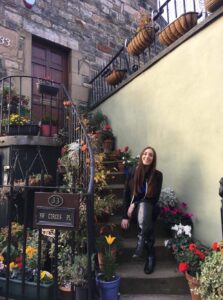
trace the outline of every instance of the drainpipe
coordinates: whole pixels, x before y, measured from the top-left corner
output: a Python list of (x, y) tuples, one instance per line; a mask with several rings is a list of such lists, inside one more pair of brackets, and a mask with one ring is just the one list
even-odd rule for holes
[(219, 195), (222, 197), (221, 202), (221, 220), (222, 234), (222, 239), (223, 237), (223, 176), (220, 180), (220, 182)]

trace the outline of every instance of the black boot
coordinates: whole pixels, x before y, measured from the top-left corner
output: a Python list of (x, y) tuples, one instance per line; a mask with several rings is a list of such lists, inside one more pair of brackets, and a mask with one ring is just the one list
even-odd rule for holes
[(149, 256), (146, 258), (146, 262), (144, 268), (144, 273), (146, 274), (150, 274), (154, 271), (155, 265), (155, 256)]
[(135, 260), (141, 260), (143, 255), (144, 245), (144, 239), (142, 235), (140, 234), (138, 234), (138, 238), (137, 245), (135, 251), (135, 252), (132, 257)]
[(156, 262), (155, 251), (153, 247), (152, 250), (151, 248), (149, 252), (148, 250), (148, 253), (145, 264), (144, 269), (145, 274), (151, 274), (154, 270)]

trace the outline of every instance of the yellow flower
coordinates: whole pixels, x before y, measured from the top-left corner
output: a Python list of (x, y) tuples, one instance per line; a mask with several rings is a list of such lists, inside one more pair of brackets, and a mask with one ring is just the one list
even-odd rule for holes
[(53, 279), (53, 276), (50, 272), (46, 271), (41, 271), (40, 278), (42, 281), (45, 277), (51, 280)]
[(115, 241), (116, 237), (112, 237), (110, 234), (109, 236), (105, 236), (106, 241), (108, 245), (113, 245), (111, 244)]
[(18, 265), (13, 262), (11, 262), (9, 266), (10, 270), (16, 268), (17, 266)]
[(0, 256), (0, 261), (3, 262), (4, 260), (4, 258), (1, 254)]
[(26, 253), (29, 259), (32, 259), (35, 253), (36, 254), (37, 253), (37, 249), (34, 248), (30, 246), (29, 245), (26, 249)]

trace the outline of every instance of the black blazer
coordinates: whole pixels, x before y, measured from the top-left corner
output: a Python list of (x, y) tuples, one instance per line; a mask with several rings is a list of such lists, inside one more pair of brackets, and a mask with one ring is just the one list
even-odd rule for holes
[[(128, 219), (127, 212), (131, 202), (133, 195), (133, 187), (131, 183), (135, 173), (136, 167), (134, 167), (130, 169), (130, 170), (126, 180), (124, 192), (123, 211), (123, 218)], [(163, 178), (163, 174), (160, 171), (156, 170), (155, 171), (153, 179), (155, 187), (155, 191), (152, 196), (147, 195), (142, 201), (148, 201), (152, 203), (154, 207), (155, 208), (160, 196), (162, 185)]]

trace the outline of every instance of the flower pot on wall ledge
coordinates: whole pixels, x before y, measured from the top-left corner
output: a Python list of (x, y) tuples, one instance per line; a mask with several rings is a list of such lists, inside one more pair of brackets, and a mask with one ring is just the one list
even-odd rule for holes
[[(22, 281), (20, 280), (14, 279), (10, 279), (9, 282), (9, 296), (14, 298), (15, 297), (21, 297), (22, 287)], [(37, 284), (34, 282), (25, 282), (25, 290), (24, 295), (26, 300), (37, 300)], [(40, 284), (40, 298), (41, 300), (45, 300), (52, 299), (53, 297), (53, 284), (51, 283), (49, 284)], [(6, 292), (6, 278), (0, 277), (0, 295), (4, 295)]]
[(41, 83), (37, 82), (37, 88), (39, 92), (40, 93), (42, 94), (46, 94), (52, 96), (56, 96), (59, 90), (60, 89), (56, 86), (45, 83)]
[(30, 135), (34, 136), (38, 135), (39, 131), (39, 127), (38, 125), (30, 124), (26, 124), (22, 125), (10, 125), (7, 130), (7, 128), (6, 127), (5, 134), (10, 135)]
[(123, 70), (119, 69), (113, 69), (110, 74), (105, 77), (106, 82), (110, 85), (115, 85), (119, 84), (123, 80), (126, 73), (126, 71), (124, 68)]
[(138, 56), (141, 53), (148, 47), (152, 44), (155, 38), (155, 31), (154, 27), (150, 26), (147, 26), (140, 30), (130, 41), (127, 46), (127, 51), (130, 55), (134, 55)]
[(223, 0), (205, 0), (205, 9), (210, 12), (214, 12), (216, 10), (221, 6), (223, 5)]
[(172, 43), (176, 41), (178, 38), (182, 36), (197, 24), (198, 14), (199, 13), (193, 12), (189, 12), (182, 15), (175, 20), (163, 29), (159, 34), (159, 39), (160, 43), (165, 45), (168, 46)]

